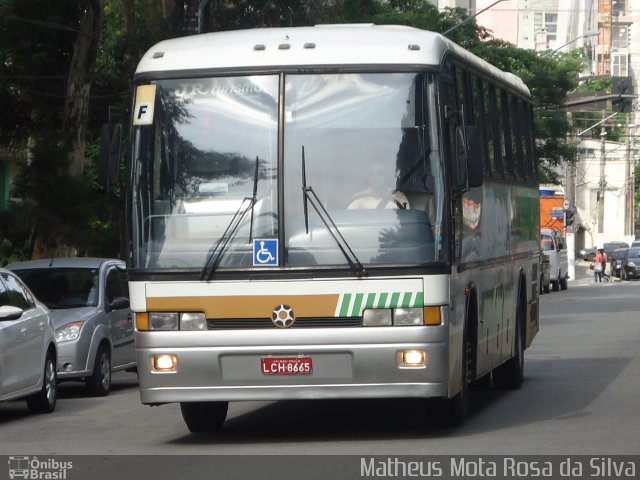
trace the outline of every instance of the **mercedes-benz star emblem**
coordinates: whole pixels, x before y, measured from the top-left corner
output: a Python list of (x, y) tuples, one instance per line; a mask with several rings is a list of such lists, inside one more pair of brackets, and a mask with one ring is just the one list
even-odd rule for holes
[(295, 320), (294, 313), (292, 308), (286, 305), (281, 304), (274, 309), (272, 313), (272, 322), (276, 327), (281, 328), (289, 328), (294, 324)]

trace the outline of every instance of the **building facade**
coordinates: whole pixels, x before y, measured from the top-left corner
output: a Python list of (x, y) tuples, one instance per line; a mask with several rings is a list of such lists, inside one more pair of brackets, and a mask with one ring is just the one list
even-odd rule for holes
[[(594, 123), (599, 124), (586, 135), (577, 138), (579, 155), (576, 167), (567, 167), (565, 186), (576, 212), (574, 225), (576, 249), (595, 246), (611, 240), (631, 240), (635, 237), (636, 227), (634, 172), (637, 162), (636, 133), (639, 129), (638, 99), (631, 96), (640, 92), (640, 0), (507, 0), (496, 4), (476, 19), (477, 23), (493, 31), (495, 37), (513, 43), (519, 47), (539, 51), (557, 51), (566, 52), (576, 48), (584, 48), (589, 60), (582, 74), (585, 80), (591, 77), (612, 77), (612, 93), (621, 95), (618, 100), (583, 106), (594, 113)], [(602, 134), (611, 127), (623, 128), (621, 142), (606, 142)], [(622, 121), (612, 115), (613, 111), (624, 107), (627, 114), (622, 125), (612, 123)], [(489, 0), (478, 0), (478, 11), (493, 2)]]

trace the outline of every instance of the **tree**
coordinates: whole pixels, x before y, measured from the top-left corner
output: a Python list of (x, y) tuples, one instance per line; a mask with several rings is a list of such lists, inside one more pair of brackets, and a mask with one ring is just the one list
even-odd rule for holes
[(104, 14), (104, 0), (85, 0), (83, 14), (74, 46), (69, 69), (61, 135), (63, 144), (69, 152), (70, 162), (69, 174), (75, 177), (81, 177), (84, 171), (85, 157), (86, 134), (92, 82), (98, 48), (102, 34)]
[[(566, 92), (574, 88), (578, 62), (562, 54), (544, 58), (492, 38), (491, 32), (470, 21), (463, 9), (446, 9), (441, 12), (425, 0), (210, 0), (0, 0), (0, 147), (33, 151), (33, 161), (16, 180), (16, 193), (23, 201), (0, 215), (0, 231), (10, 232), (0, 244), (0, 255), (9, 258), (11, 249), (24, 256), (40, 240), (43, 248), (55, 250), (57, 245), (74, 246), (81, 252), (112, 255), (115, 247), (99, 241), (105, 239), (118, 244), (111, 232), (118, 230), (119, 213), (117, 196), (108, 197), (97, 187), (95, 166), (89, 160), (95, 157), (101, 124), (108, 118), (127, 121), (133, 73), (142, 54), (159, 40), (195, 32), (194, 16), (200, 7), (199, 24), (206, 32), (239, 28), (310, 25), (321, 23), (352, 23), (401, 24), (447, 33), (449, 38), (501, 68), (519, 75), (529, 85), (535, 102), (538, 156), (550, 165), (573, 160), (574, 152), (565, 140), (569, 125), (562, 109)], [(22, 218), (21, 229), (2, 227), (17, 218)]]
[[(127, 117), (132, 73), (142, 53), (163, 36), (174, 36), (182, 29), (181, 16), (183, 2), (170, 0), (0, 0), (0, 108), (0, 147), (29, 151), (32, 159), (16, 179), (13, 196), (22, 200), (0, 216), (0, 231), (8, 232), (0, 243), (8, 252), (4, 258), (29, 257), (33, 254), (57, 256), (76, 251), (82, 254), (118, 255), (118, 198), (106, 196), (97, 185), (95, 168), (90, 160), (95, 155), (99, 130), (109, 111), (118, 112), (121, 121)], [(21, 229), (6, 227), (19, 217)]]

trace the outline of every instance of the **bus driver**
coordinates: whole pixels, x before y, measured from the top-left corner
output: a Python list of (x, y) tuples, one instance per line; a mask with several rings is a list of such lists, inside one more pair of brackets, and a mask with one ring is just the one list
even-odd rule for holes
[(386, 179), (388, 175), (382, 164), (377, 163), (370, 166), (367, 177), (368, 187), (354, 195), (347, 209), (375, 209), (379, 208), (390, 209), (406, 209), (410, 208), (408, 199), (401, 191), (392, 191), (388, 186)]

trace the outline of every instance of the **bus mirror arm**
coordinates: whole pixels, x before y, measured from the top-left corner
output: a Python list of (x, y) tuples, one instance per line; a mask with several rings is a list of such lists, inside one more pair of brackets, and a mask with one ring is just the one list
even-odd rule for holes
[(456, 193), (461, 195), (471, 188), (481, 186), (483, 181), (480, 132), (478, 127), (474, 125), (464, 125), (456, 127), (456, 146), (454, 184)]

